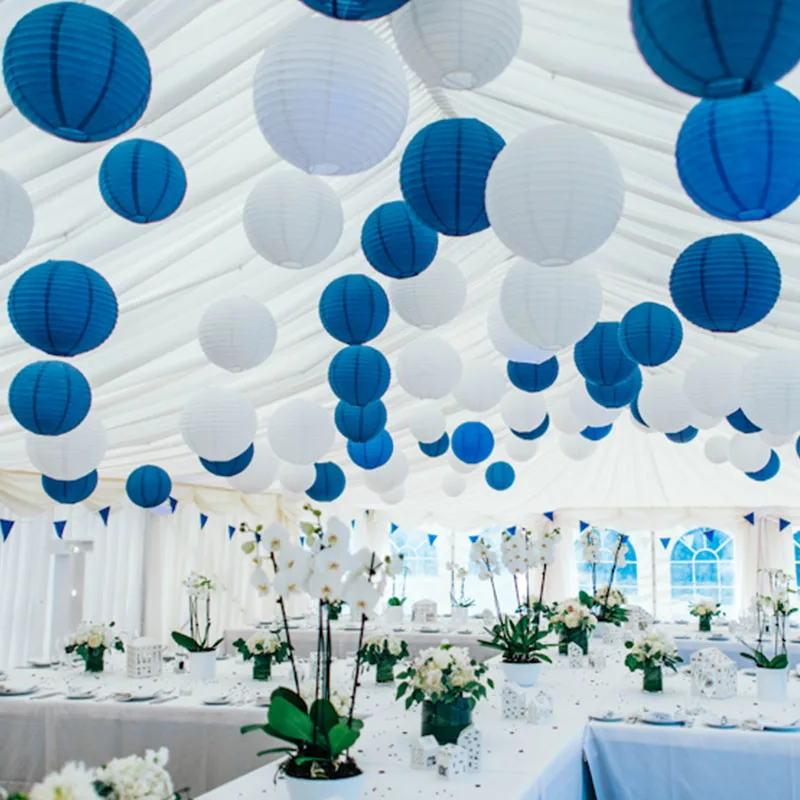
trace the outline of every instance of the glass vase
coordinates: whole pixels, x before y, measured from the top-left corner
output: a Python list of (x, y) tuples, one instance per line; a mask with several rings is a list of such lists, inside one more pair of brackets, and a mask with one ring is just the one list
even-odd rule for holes
[(700, 616), (699, 619), (699, 632), (711, 632), (711, 616)]
[(645, 665), (643, 676), (643, 690), (647, 692), (661, 692), (663, 689), (663, 679), (662, 668), (659, 666), (651, 666)]
[(421, 727), (421, 736), (433, 735), (440, 745), (457, 743), (458, 736), (465, 728), (471, 724), (471, 709), (466, 698), (462, 697), (453, 703), (443, 703), (426, 700), (422, 702)]
[(271, 677), (271, 670), (272, 656), (269, 654), (256, 654), (253, 658), (253, 672), (252, 674), (253, 680), (260, 681), (268, 681)]
[(559, 642), (558, 649), (560, 655), (568, 655), (568, 647), (569, 643), (574, 643), (580, 646), (584, 655), (588, 655), (589, 641), (589, 630), (577, 628), (579, 629), (566, 629), (562, 630), (559, 636)]
[(85, 660), (85, 671), (96, 673), (103, 672), (104, 668), (104, 647), (97, 647), (95, 648), (87, 648), (87, 654)]
[(376, 684), (386, 684), (394, 682), (394, 664), (393, 660), (387, 659), (380, 659), (376, 666)]

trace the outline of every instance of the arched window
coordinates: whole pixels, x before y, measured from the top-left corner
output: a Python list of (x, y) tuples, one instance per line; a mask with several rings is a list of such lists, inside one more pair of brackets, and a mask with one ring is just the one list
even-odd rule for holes
[(720, 531), (707, 528), (698, 528), (683, 534), (673, 545), (670, 561), (671, 595), (673, 600), (685, 600), (687, 603), (696, 598), (705, 598), (714, 599), (722, 605), (730, 607), (734, 605), (734, 543), (730, 536)]
[(438, 573), (438, 561), (436, 549), (436, 542), (431, 543), (428, 533), (418, 530), (409, 530), (397, 528), (389, 535), (390, 551), (392, 555), (403, 555), (411, 575), (419, 577), (425, 576), (434, 578)]
[[(628, 547), (626, 559), (627, 563), (625, 567), (615, 569), (613, 587), (622, 591), (628, 599), (636, 596), (638, 589), (638, 567), (636, 550), (630, 538), (627, 543)], [(599, 562), (596, 569), (596, 581), (598, 586), (607, 585), (609, 581), (614, 558), (620, 534), (612, 529), (600, 529), (601, 544), (599, 556)], [(578, 572), (578, 583), (581, 590), (591, 593), (593, 589), (592, 580), (592, 565), (583, 559), (583, 549), (580, 539), (575, 542), (576, 561)]]

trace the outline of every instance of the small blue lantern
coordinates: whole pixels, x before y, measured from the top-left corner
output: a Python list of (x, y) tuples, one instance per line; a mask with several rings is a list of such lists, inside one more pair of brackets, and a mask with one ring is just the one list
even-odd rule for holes
[(666, 434), (666, 438), (672, 442), (683, 444), (693, 441), (698, 436), (698, 429), (692, 426), (689, 426), (678, 432)]
[(335, 412), (334, 419), (337, 429), (346, 439), (356, 442), (365, 442), (377, 436), (385, 427), (387, 420), (387, 413), (385, 405), (379, 400), (364, 406), (354, 406), (341, 401), (337, 405)]
[(429, 457), (434, 458), (440, 457), (449, 451), (450, 439), (449, 435), (445, 432), (439, 439), (431, 443), (427, 443), (419, 442), (419, 447), (423, 454)]
[(386, 293), (378, 283), (366, 276), (354, 274), (340, 277), (331, 282), (322, 293), (319, 304), (319, 315), (324, 328), (334, 338), (348, 345), (359, 345), (371, 340), (378, 336), (386, 326), (389, 315), (389, 303)]
[(618, 329), (619, 343), (623, 353), (630, 359), (642, 365), (651, 367), (660, 365), (670, 360), (679, 350), (683, 337), (682, 326), (678, 317), (671, 309), (663, 305), (651, 302), (644, 302), (633, 307), (625, 314)]
[(144, 465), (131, 472), (126, 482), (126, 492), (130, 500), (137, 506), (148, 509), (159, 506), (167, 500), (172, 488), (172, 482), (166, 471), (159, 467), (151, 465)]
[(614, 424), (610, 424), (605, 426), (588, 426), (580, 431), (580, 435), (584, 438), (591, 441), (599, 441), (605, 438), (610, 434)]
[(763, 482), (774, 478), (780, 470), (781, 462), (779, 457), (775, 450), (771, 450), (770, 458), (767, 464), (762, 468), (755, 472), (750, 472), (744, 473), (750, 478), (759, 482)]
[(394, 448), (392, 437), (386, 430), (382, 430), (377, 436), (366, 442), (360, 443), (349, 441), (347, 445), (347, 452), (353, 462), (364, 470), (372, 470), (382, 466), (388, 462), (392, 455)]
[(594, 401), (605, 408), (621, 408), (631, 403), (637, 397), (642, 385), (642, 379), (641, 370), (637, 367), (629, 377), (620, 383), (605, 386), (585, 381), (587, 392)]
[(250, 444), (248, 448), (240, 454), (232, 459), (225, 461), (214, 461), (202, 458), (199, 459), (202, 465), (207, 471), (213, 475), (227, 478), (235, 476), (244, 471), (250, 464), (254, 455), (254, 445)]
[(98, 474), (96, 470), (83, 477), (70, 481), (56, 480), (43, 475), (41, 479), (42, 487), (46, 494), (57, 503), (66, 504), (76, 504), (88, 498), (94, 491), (98, 482)]
[(332, 462), (323, 462), (314, 464), (316, 473), (315, 481), (306, 493), (308, 497), (317, 502), (331, 502), (339, 498), (345, 490), (346, 480), (343, 470), (336, 464)]
[(389, 15), (410, 1), (408, 0), (302, 0), (302, 2), (310, 8), (329, 17), (340, 20), (359, 21), (372, 20)]
[(746, 434), (750, 434), (760, 432), (762, 429), (749, 420), (741, 408), (735, 411), (726, 417), (727, 420), (732, 427), (739, 432)]
[(495, 491), (506, 491), (512, 486), (515, 480), (515, 470), (508, 462), (495, 462), (487, 467), (485, 475), (487, 484)]
[(509, 379), (513, 385), (523, 391), (531, 393), (541, 392), (554, 384), (558, 376), (559, 366), (557, 358), (554, 356), (539, 364), (533, 364), (509, 361), (507, 365), (507, 372)]
[(365, 345), (345, 347), (335, 355), (331, 362), (328, 373), (329, 383), (335, 395), (341, 400), (350, 405), (365, 406), (380, 399), (389, 387), (391, 371), (387, 360), (379, 351)]
[(617, 384), (629, 378), (636, 369), (636, 363), (627, 357), (620, 346), (619, 337), (620, 322), (598, 322), (590, 332), (574, 346), (574, 359), (577, 369), (587, 381), (605, 386)]
[(494, 448), (494, 438), (492, 432), (483, 422), (465, 422), (458, 426), (453, 433), (451, 445), (454, 455), (460, 460), (468, 464), (477, 464), (489, 458)]
[(530, 431), (517, 431), (513, 429), (510, 429), (512, 434), (521, 439), (531, 441), (541, 438), (547, 431), (550, 423), (549, 414), (546, 414), (542, 423), (536, 428)]

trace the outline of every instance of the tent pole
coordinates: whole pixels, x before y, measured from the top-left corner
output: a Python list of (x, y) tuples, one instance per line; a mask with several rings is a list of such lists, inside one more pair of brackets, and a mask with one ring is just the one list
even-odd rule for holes
[(656, 536), (655, 532), (651, 530), (650, 535), (651, 567), (651, 579), (652, 601), (652, 611), (654, 620), (657, 619), (657, 587), (656, 564), (656, 545), (655, 547)]

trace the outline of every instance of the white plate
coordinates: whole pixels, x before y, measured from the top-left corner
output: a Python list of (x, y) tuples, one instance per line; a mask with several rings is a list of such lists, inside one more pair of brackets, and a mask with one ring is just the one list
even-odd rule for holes
[(721, 715), (717, 717), (706, 720), (705, 725), (711, 728), (723, 730), (736, 729), (739, 725), (738, 720)]
[(610, 710), (603, 713), (592, 714), (588, 715), (590, 720), (601, 722), (622, 722), (626, 717)]
[(123, 692), (115, 693), (113, 697), (119, 702), (142, 702), (154, 699), (158, 696), (159, 692), (150, 690), (143, 690), (145, 691)]
[(204, 705), (211, 706), (223, 706), (231, 704), (231, 699), (228, 697), (215, 697), (213, 698), (207, 698), (202, 701)]
[(5, 697), (24, 696), (34, 694), (38, 689), (36, 685), (26, 687), (22, 686), (7, 686), (0, 687), (0, 697)]
[(800, 732), (800, 725), (798, 725), (796, 720), (796, 722), (789, 724), (782, 724), (775, 722), (764, 723), (763, 731), (776, 732), (784, 732), (793, 733)]
[(682, 718), (677, 718), (674, 714), (667, 712), (647, 712), (640, 717), (640, 721), (646, 724), (671, 726), (684, 725), (687, 721)]
[(29, 666), (36, 668), (47, 668), (52, 666), (53, 662), (49, 660), (45, 659), (29, 659), (28, 662)]
[(96, 697), (96, 693), (92, 691), (87, 690), (87, 691), (72, 693), (66, 695), (66, 699), (71, 700), (83, 700), (92, 699)]

